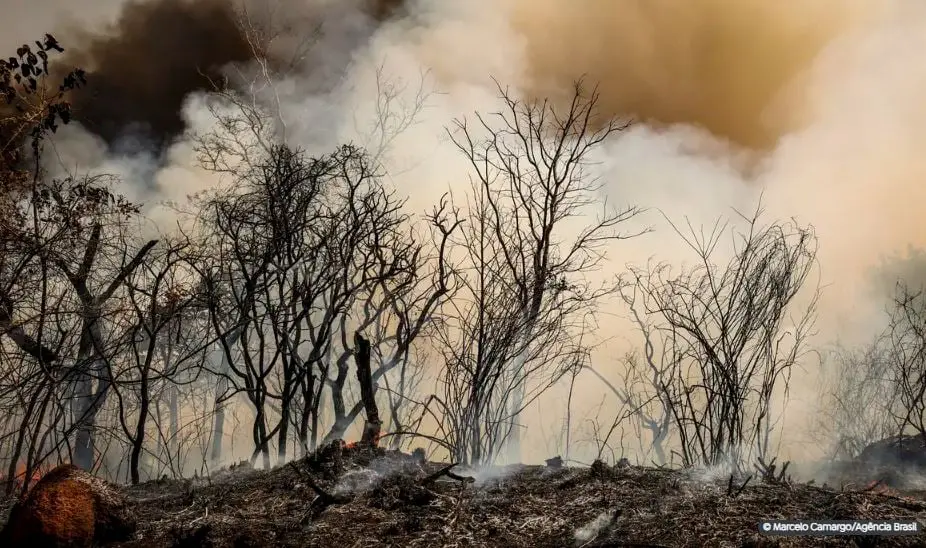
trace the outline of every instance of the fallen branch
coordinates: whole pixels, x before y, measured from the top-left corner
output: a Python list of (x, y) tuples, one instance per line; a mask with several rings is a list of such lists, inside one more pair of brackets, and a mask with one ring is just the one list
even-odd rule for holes
[(449, 471), (445, 475), (450, 478), (464, 483), (475, 483), (475, 478), (467, 476), (461, 476)]
[(741, 494), (745, 489), (751, 480), (753, 476), (750, 476), (746, 478), (745, 482), (734, 491), (734, 475), (731, 474), (728, 482), (727, 495), (735, 498)]
[(288, 463), (296, 472), (300, 477), (317, 495), (316, 499), (312, 503), (312, 507), (318, 507), (317, 511), (319, 513), (329, 506), (335, 504), (345, 504), (351, 501), (351, 498), (340, 495), (332, 494), (326, 491), (315, 482), (312, 477), (300, 470), (294, 462)]
[(459, 463), (452, 463), (427, 476), (419, 482), (419, 486), (425, 486), (435, 481), (441, 477), (446, 476), (457, 481), (465, 483), (471, 483), (476, 482), (474, 478), (466, 476), (461, 476), (451, 472), (451, 469), (455, 467)]
[(791, 478), (787, 475), (787, 471), (790, 461), (786, 461), (782, 466), (781, 470), (776, 473), (777, 466), (775, 457), (767, 464), (760, 456), (757, 464), (752, 465), (765, 483), (776, 484), (791, 483)]

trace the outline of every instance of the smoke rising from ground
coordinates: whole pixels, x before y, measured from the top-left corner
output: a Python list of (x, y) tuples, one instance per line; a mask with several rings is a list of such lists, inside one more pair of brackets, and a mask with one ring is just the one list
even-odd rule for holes
[[(883, 259), (926, 244), (926, 223), (920, 209), (926, 201), (926, 67), (919, 55), (926, 47), (926, 5), (902, 0), (809, 0), (801, 3), (752, 0), (528, 0), (412, 0), (391, 21), (358, 2), (248, 0), (247, 8), (258, 24), (282, 30), (270, 56), (274, 64), (294, 67), (277, 82), (277, 108), (288, 123), (287, 140), (315, 149), (358, 137), (376, 99), (375, 68), (382, 65), (387, 76), (412, 83), (429, 69), (435, 94), (415, 125), (397, 138), (389, 152), (394, 182), (423, 210), (448, 187), (466, 185), (464, 165), (440, 135), (452, 117), (495, 108), (490, 75), (526, 95), (559, 97), (578, 76), (599, 83), (604, 113), (641, 122), (604, 146), (599, 170), (611, 199), (662, 209), (675, 220), (687, 214), (694, 224), (709, 223), (734, 207), (750, 210), (762, 193), (771, 217), (795, 217), (818, 228), (824, 297), (820, 311), (825, 337), (865, 338), (878, 323), (883, 302), (871, 296), (870, 275)], [(118, 19), (112, 2), (99, 9), (98, 23), (75, 35), (74, 58), (87, 65), (93, 92), (77, 101), (92, 137), (75, 130), (58, 140), (63, 158), (109, 166), (132, 163), (98, 142), (117, 142), (122, 134), (140, 126), (151, 132), (153, 142), (178, 136), (182, 129), (208, 126), (204, 80), (189, 65), (227, 75), (230, 62), (249, 75), (252, 52), (226, 1), (166, 0), (127, 5)], [(165, 165), (154, 168), (152, 198), (177, 199), (215, 182), (193, 168), (189, 144), (180, 138), (166, 153)], [(653, 257), (672, 262), (687, 260), (675, 236), (658, 224), (656, 233), (615, 247), (614, 269)], [(40, 9), (44, 29), (24, 25), (32, 34), (71, 27)], [(603, 318), (602, 332), (635, 344), (634, 335)], [(592, 378), (577, 389), (600, 394), (601, 386)], [(320, 19), (329, 25), (319, 36), (314, 29)], [(813, 386), (811, 379), (796, 379), (796, 386)], [(813, 393), (792, 395), (812, 402)], [(98, 160), (87, 160), (91, 148)], [(311, 48), (301, 49), (311, 35)]]

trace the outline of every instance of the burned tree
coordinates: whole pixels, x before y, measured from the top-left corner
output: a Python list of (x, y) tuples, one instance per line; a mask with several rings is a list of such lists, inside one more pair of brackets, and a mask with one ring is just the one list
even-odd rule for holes
[(192, 242), (179, 238), (163, 242), (152, 250), (149, 260), (126, 280), (126, 302), (130, 309), (123, 322), (124, 346), (113, 389), (118, 401), (117, 418), (127, 439), (129, 476), (132, 483), (137, 484), (141, 480), (140, 465), (143, 452), (157, 453), (147, 445), (153, 415), (157, 416), (163, 400), (167, 400), (169, 419), (166, 433), (162, 431), (160, 421), (156, 419), (157, 441), (165, 440), (166, 455), (156, 455), (172, 463), (171, 450), (178, 434), (179, 411), (178, 390), (196, 381), (200, 375), (204, 353), (212, 338), (205, 322), (197, 321), (203, 300), (190, 263), (196, 260), (196, 254), (191, 252)]
[(926, 441), (926, 298), (922, 289), (914, 289), (900, 282), (897, 286), (886, 335), (886, 349), (888, 353), (888, 371), (886, 372), (897, 398), (891, 414), (894, 419), (897, 435), (908, 434), (919, 435)]
[(44, 39), (18, 49), (15, 56), (0, 62), (0, 87), (6, 103), (0, 129), (2, 136), (2, 247), (0, 300), (2, 331), (21, 353), (17, 358), (19, 375), (9, 390), (29, 394), (12, 416), (21, 421), (10, 447), (10, 471), (24, 458), (29, 470), (54, 452), (88, 470), (94, 466), (94, 434), (96, 418), (112, 385), (111, 365), (116, 343), (107, 325), (116, 312), (125, 280), (144, 260), (153, 242), (126, 249), (114, 237), (123, 222), (137, 213), (137, 207), (113, 192), (105, 176), (51, 179), (39, 168), (43, 139), (71, 120), (66, 94), (84, 83), (84, 71), (75, 70), (51, 82), (48, 64), (51, 53), (63, 51), (55, 39), (47, 34)]
[(566, 108), (560, 109), (548, 101), (522, 101), (499, 85), (502, 110), (490, 116), (476, 115), (476, 128), (459, 119), (449, 134), (471, 167), (472, 192), (468, 200), (466, 235), (457, 240), (454, 252), (465, 258), (463, 294), (447, 312), (440, 344), (447, 365), (443, 380), (449, 425), (462, 459), (480, 461), (497, 457), (500, 442), (510, 438), (510, 459), (518, 460), (520, 429), (517, 418), (530, 401), (584, 360), (585, 346), (580, 340), (585, 323), (602, 297), (613, 291), (612, 285), (594, 286), (584, 277), (602, 262), (607, 243), (633, 235), (619, 229), (639, 212), (636, 208), (611, 209), (601, 195), (601, 185), (587, 169), (596, 146), (628, 126), (598, 119), (596, 90), (587, 91), (579, 81)]
[(379, 412), (375, 397), (371, 365), (371, 349), (370, 342), (357, 331), (354, 336), (356, 352), (355, 356), (357, 378), (360, 389), (360, 398), (364, 408), (366, 416), (361, 442), (366, 445), (373, 446), (377, 445), (381, 430), (382, 422), (379, 417)]
[[(51, 206), (49, 198), (55, 187), (47, 185), (39, 164), (44, 141), (62, 125), (70, 122), (70, 105), (66, 100), (66, 93), (84, 83), (84, 71), (74, 70), (59, 81), (50, 81), (48, 66), (50, 56), (64, 51), (53, 36), (46, 34), (43, 40), (21, 46), (14, 55), (0, 61), (0, 205), (0, 335), (13, 343), (26, 359), (36, 361), (47, 369), (61, 357), (43, 339), (43, 332), (30, 333), (22, 319), (22, 308), (30, 308), (29, 313), (36, 311), (25, 303), (48, 280), (50, 267), (43, 254), (46, 247), (57, 240), (67, 228), (63, 223), (45, 222)], [(40, 306), (37, 316), (42, 316), (46, 310)]]
[(341, 168), (334, 160), (307, 161), (299, 152), (282, 147), (272, 147), (267, 155), (242, 166), (234, 174), (235, 189), (212, 197), (204, 205), (214, 256), (209, 269), (203, 273), (210, 296), (210, 314), (227, 369), (212, 372), (229, 380), (233, 388), (247, 397), (255, 412), (253, 431), (256, 457), (263, 454), (265, 466), (269, 466), (269, 443), (278, 430), (288, 424), (288, 420), (272, 428), (268, 418), (270, 401), (280, 401), (280, 411), (288, 412), (305, 369), (290, 343), (291, 330), (308, 314), (298, 289), (323, 290), (330, 281), (329, 272), (305, 262), (312, 256), (323, 266), (331, 227), (311, 225), (324, 222), (324, 186)]
[(837, 419), (842, 418), (839, 445), (845, 455), (870, 464), (922, 468), (926, 465), (926, 405), (923, 400), (926, 393), (926, 297), (921, 287), (902, 281), (896, 283), (893, 297), (888, 310), (888, 323), (882, 335), (863, 352), (856, 355), (850, 354), (848, 378), (840, 378), (841, 382), (833, 387), (829, 412)]
[[(248, 88), (255, 96), (224, 90), (215, 95), (210, 105), (217, 129), (198, 136), (197, 149), (201, 165), (234, 181), (236, 189), (220, 192), (206, 200), (214, 204), (224, 203), (225, 212), (212, 208), (203, 226), (209, 226), (225, 259), (214, 258), (215, 268), (205, 277), (221, 304), (213, 309), (217, 330), (229, 333), (220, 340), (222, 361), (213, 368), (218, 375), (214, 458), (220, 454), (225, 401), (237, 392), (266, 392), (267, 408), (280, 420), (265, 429), (260, 445), (276, 435), (279, 459), (284, 459), (292, 438), (303, 452), (315, 447), (320, 439), (341, 438), (364, 409), (361, 400), (351, 405), (345, 392), (352, 388), (348, 371), (354, 349), (351, 334), (358, 330), (371, 335), (371, 375), (375, 393), (380, 383), (388, 383), (399, 371), (398, 385), (408, 385), (409, 356), (415, 339), (430, 325), (434, 311), (448, 296), (442, 244), (437, 260), (417, 236), (402, 201), (385, 185), (380, 160), (395, 136), (410, 125), (426, 98), (422, 83), (410, 104), (402, 102), (403, 84), (385, 80), (381, 70), (376, 73), (380, 92), (368, 141), (373, 150), (349, 145), (337, 147), (332, 153), (312, 157), (284, 145), (287, 129), (275, 102), (262, 102), (261, 90), (273, 87), (277, 71), (261, 57), (259, 44), (254, 52), (264, 70)], [(243, 363), (257, 346), (265, 350), (264, 370), (244, 374), (260, 381), (250, 386), (240, 381)], [(309, 172), (311, 180), (287, 183), (280, 169), (264, 169), (269, 165), (286, 165), (290, 173)], [(404, 404), (404, 393), (388, 405), (389, 417), (397, 417)], [(239, 231), (260, 233), (243, 253)], [(290, 197), (284, 196), (287, 184), (294, 188)], [(216, 216), (229, 217), (220, 228)]]
[[(394, 447), (400, 446), (405, 436), (412, 434), (413, 412), (421, 411), (419, 402), (413, 401), (412, 394), (421, 376), (421, 345), (415, 343), (433, 334), (439, 308), (455, 295), (455, 269), (448, 259), (450, 240), (462, 223), (446, 196), (425, 218), (431, 231), (428, 245), (416, 244), (410, 265), (399, 275), (379, 278), (360, 290), (349, 314), (342, 315), (338, 332), (339, 345), (332, 349), (334, 371), (328, 381), (334, 418), (332, 426), (324, 438), (324, 443), (343, 438), (348, 427), (354, 423), (363, 409), (363, 401), (359, 400), (349, 407), (345, 398), (348, 376), (348, 360), (357, 347), (348, 343), (349, 325), (370, 335), (372, 359), (372, 384), (376, 394), (387, 406), (390, 432), (389, 443)], [(382, 383), (385, 394), (378, 390)]]
[[(23, 421), (10, 463), (21, 457), (28, 430), (32, 430), (27, 460), (61, 450), (66, 445), (65, 457), (86, 470), (93, 468), (95, 457), (93, 440), (96, 416), (104, 403), (111, 387), (110, 360), (118, 345), (106, 325), (116, 310), (125, 278), (139, 266), (154, 243), (150, 242), (130, 250), (111, 237), (121, 229), (121, 224), (137, 213), (137, 208), (110, 191), (104, 177), (43, 181), (41, 191), (33, 192), (27, 206), (33, 217), (32, 230), (20, 240), (22, 259), (31, 279), (21, 278), (7, 288), (4, 299), (8, 317), (24, 317), (30, 320), (13, 327), (13, 340), (25, 341), (17, 333), (34, 332), (28, 338), (53, 351), (40, 353), (38, 362), (20, 370), (24, 373), (15, 391), (29, 386), (29, 403), (22, 407)], [(55, 414), (55, 427), (39, 436), (47, 411)], [(62, 415), (57, 408), (67, 401), (71, 408)]]
[[(370, 381), (375, 382), (407, 357), (409, 347), (447, 291), (443, 281), (430, 289), (417, 316), (402, 319), (423, 283), (424, 253), (407, 228), (409, 216), (402, 212), (404, 203), (385, 187), (375, 165), (363, 150), (350, 146), (339, 147), (333, 153), (314, 158), (279, 144), (262, 151), (259, 146), (239, 155), (228, 172), (236, 183), (233, 190), (220, 192), (204, 202), (206, 224), (215, 254), (205, 278), (213, 296), (211, 308), (215, 332), (231, 332), (234, 336), (220, 338), (225, 369), (213, 371), (230, 382), (231, 389), (223, 398), (239, 391), (247, 396), (256, 414), (254, 426), (255, 457), (263, 455), (265, 465), (269, 464), (269, 442), (277, 439), (277, 459), (286, 460), (287, 446), (295, 440), (304, 452), (315, 446), (322, 430), (324, 392), (330, 389), (335, 418), (329, 435), (340, 436), (357, 417), (364, 402), (347, 409), (343, 394), (347, 377), (348, 356), (343, 356), (333, 365), (329, 359), (332, 341), (381, 320), (396, 330), (395, 353), (373, 368)], [(231, 164), (226, 149), (212, 158), (211, 168), (218, 170)], [(376, 354), (384, 341), (374, 341)]]
[(629, 423), (640, 445), (641, 456), (660, 466), (670, 463), (667, 450), (672, 429), (671, 403), (658, 388), (664, 385), (671, 370), (666, 364), (664, 356), (657, 358), (651, 334), (647, 325), (643, 322), (638, 323), (644, 337), (644, 349), (642, 353), (630, 352), (621, 363), (625, 370), (619, 381), (614, 384), (592, 366), (584, 368), (601, 380), (620, 404), (620, 409), (612, 426), (612, 431)]
[(59, 258), (55, 261), (76, 294), (79, 303), (80, 331), (77, 360), (72, 372), (74, 376), (73, 401), (73, 419), (76, 425), (74, 464), (86, 470), (92, 469), (95, 456), (93, 432), (96, 415), (106, 399), (112, 383), (112, 371), (106, 351), (106, 338), (104, 327), (107, 305), (131, 273), (137, 269), (156, 242), (152, 240), (142, 245), (130, 255), (124, 255), (123, 263), (105, 283), (101, 291), (93, 291), (90, 279), (102, 251), (101, 244), (104, 227), (101, 221), (95, 220), (91, 228), (77, 267), (64, 258)]
[[(801, 359), (813, 322), (816, 293), (807, 293), (808, 302), (796, 301), (814, 265), (816, 241), (812, 229), (791, 223), (760, 224), (761, 209), (751, 216), (740, 216), (747, 226), (741, 231), (719, 221), (708, 234), (691, 229), (689, 234), (671, 225), (697, 257), (697, 263), (676, 273), (663, 263), (648, 270), (634, 269), (631, 289), (638, 292), (639, 317), (647, 345), (656, 344), (647, 354), (647, 366), (657, 374), (653, 378), (658, 397), (669, 410), (685, 464), (717, 464), (728, 459), (735, 465), (744, 465), (750, 456), (770, 457), (770, 434), (775, 422), (773, 399), (786, 393), (791, 369)], [(716, 265), (721, 238), (732, 236), (732, 256), (725, 265)]]
[(902, 400), (892, 374), (892, 365), (894, 361), (885, 337), (879, 335), (873, 342), (857, 348), (836, 347), (826, 354), (826, 359), (822, 363), (822, 385), (827, 387), (816, 428), (831, 447), (830, 459), (847, 461), (857, 457), (870, 444), (894, 435), (898, 432), (898, 405)]

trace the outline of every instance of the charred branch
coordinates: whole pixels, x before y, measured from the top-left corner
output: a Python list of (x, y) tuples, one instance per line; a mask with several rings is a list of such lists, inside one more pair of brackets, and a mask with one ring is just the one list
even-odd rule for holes
[(324, 511), (327, 507), (337, 504), (345, 504), (351, 501), (352, 498), (330, 493), (317, 484), (310, 475), (302, 471), (295, 462), (290, 462), (289, 465), (297, 474), (316, 494), (316, 499), (312, 502), (311, 507), (314, 514), (317, 515)]
[(458, 463), (452, 463), (443, 467), (437, 471), (423, 478), (419, 483), (420, 486), (424, 487), (434, 482), (438, 479), (445, 476), (454, 480), (464, 483), (471, 483), (476, 482), (474, 478), (467, 476), (462, 476), (450, 471), (458, 465)]

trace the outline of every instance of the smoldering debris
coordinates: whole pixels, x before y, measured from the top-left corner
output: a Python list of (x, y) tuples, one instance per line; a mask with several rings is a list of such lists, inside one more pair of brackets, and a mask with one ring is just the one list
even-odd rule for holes
[(596, 538), (608, 527), (613, 523), (613, 514), (605, 512), (598, 515), (595, 519), (578, 529), (575, 534), (576, 540), (581, 543), (587, 542)]
[(926, 447), (921, 436), (907, 435), (900, 437), (892, 437), (874, 442), (865, 447), (854, 459), (820, 463), (814, 475), (830, 484), (876, 492), (892, 494), (904, 493), (926, 498)]
[(926, 442), (921, 435), (906, 435), (895, 438), (889, 438), (875, 442), (867, 446), (858, 456), (858, 460), (867, 463), (873, 463), (892, 466), (916, 469), (922, 471), (926, 471)]
[[(726, 480), (707, 481), (687, 471), (598, 464), (590, 468), (510, 467), (494, 475), (499, 481), (465, 481), (467, 474), (446, 463), (426, 462), (403, 452), (336, 441), (307, 457), (268, 471), (258, 471), (244, 465), (194, 482), (154, 481), (121, 489), (138, 519), (139, 530), (133, 541), (109, 545), (127, 547), (160, 546), (406, 546), (539, 547), (639, 545), (656, 546), (754, 545), (763, 541), (755, 528), (762, 519), (916, 519), (926, 523), (926, 501), (899, 492), (887, 493), (861, 489), (839, 489), (790, 482), (770, 483), (757, 480), (731, 492)], [(777, 546), (849, 546), (859, 539), (814, 539), (782, 538)], [(917, 546), (923, 542), (916, 537), (883, 537), (880, 546)]]

